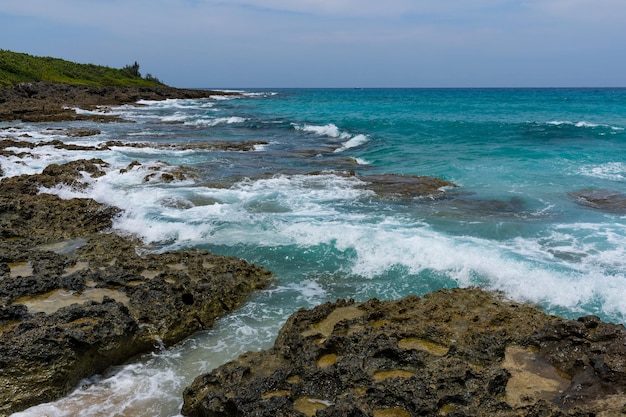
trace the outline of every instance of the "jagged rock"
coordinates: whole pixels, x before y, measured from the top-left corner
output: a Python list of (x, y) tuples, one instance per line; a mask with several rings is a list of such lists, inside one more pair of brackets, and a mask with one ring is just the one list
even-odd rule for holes
[(319, 417), (364, 416), (382, 417), (437, 416), (564, 416), (621, 415), (626, 401), (626, 331), (623, 326), (603, 323), (593, 316), (571, 321), (547, 315), (530, 306), (504, 300), (500, 295), (473, 288), (438, 291), (420, 298), (412, 296), (396, 301), (371, 300), (360, 304), (349, 300), (328, 303), (310, 310), (300, 310), (289, 318), (271, 349), (247, 354), (197, 378), (185, 391), (182, 413), (187, 416), (315, 416)]
[(41, 174), (6, 178), (0, 181), (0, 318), (0, 417), (36, 404), (53, 400), (65, 394), (83, 378), (102, 372), (109, 366), (120, 364), (138, 354), (173, 344), (201, 329), (211, 326), (217, 318), (239, 307), (251, 292), (267, 285), (271, 276), (268, 271), (239, 259), (193, 250), (155, 254), (148, 253), (138, 239), (106, 233), (119, 209), (101, 204), (89, 198), (64, 200), (54, 195), (38, 193), (41, 187), (54, 187), (61, 184), (79, 188), (84, 187), (84, 175), (95, 177), (104, 175), (105, 162), (95, 159), (47, 166)]

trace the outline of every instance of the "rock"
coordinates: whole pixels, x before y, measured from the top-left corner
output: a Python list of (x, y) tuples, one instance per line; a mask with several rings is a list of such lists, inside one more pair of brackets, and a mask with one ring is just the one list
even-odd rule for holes
[(102, 372), (109, 366), (121, 364), (136, 355), (176, 343), (199, 330), (213, 325), (216, 319), (240, 306), (251, 292), (267, 285), (271, 276), (269, 271), (235, 258), (220, 256), (197, 250), (152, 254), (136, 239), (109, 233), (113, 217), (121, 211), (87, 198), (64, 200), (54, 195), (38, 193), (41, 187), (54, 187), (60, 184), (79, 188), (85, 187), (83, 174), (94, 178), (103, 175), (107, 164), (97, 159), (50, 165), (40, 174), (5, 178), (0, 183), (0, 320), (0, 417), (60, 397), (76, 386), (81, 379)]
[(570, 194), (575, 200), (578, 203), (584, 206), (603, 211), (615, 213), (626, 213), (626, 194), (615, 191), (599, 189), (587, 189), (571, 193)]
[(626, 371), (626, 331), (623, 326), (604, 323), (593, 317), (570, 321), (547, 315), (532, 307), (505, 300), (499, 295), (474, 288), (439, 291), (422, 297), (410, 296), (402, 300), (381, 302), (375, 299), (362, 303), (342, 300), (322, 305), (311, 310), (301, 310), (291, 316), (280, 332), (273, 348), (259, 352), (248, 353), (196, 379), (184, 392), (183, 416), (334, 416), (510, 416), (562, 416), (620, 415), (626, 401), (624, 376)]
[(69, 137), (85, 137), (98, 135), (102, 132), (101, 131), (97, 129), (79, 128), (68, 128), (64, 133)]
[(442, 198), (448, 198), (447, 189), (458, 187), (453, 183), (438, 177), (409, 175), (393, 174), (357, 175), (354, 170), (347, 170), (341, 171), (333, 170), (331, 171), (318, 171), (309, 173), (309, 175), (321, 175), (330, 173), (340, 176), (357, 179), (360, 182), (354, 187), (372, 191), (378, 198), (394, 200), (409, 200), (413, 201), (417, 199), (434, 200)]
[(393, 174), (385, 174), (383, 175), (368, 175), (359, 178), (366, 183), (361, 187), (374, 191), (377, 196), (394, 199), (413, 198), (417, 197), (434, 199), (443, 196), (446, 188), (452, 188), (457, 186), (446, 180), (434, 177), (426, 176), (401, 175)]
[(81, 120), (93, 120), (101, 122), (118, 121), (117, 117), (105, 114), (77, 114), (74, 108), (80, 108), (90, 110), (100, 107), (135, 103), (140, 99), (153, 100), (162, 100), (170, 98), (188, 99), (193, 98), (207, 98), (213, 95), (236, 95), (240, 93), (217, 91), (179, 89), (171, 87), (115, 87), (111, 86), (99, 87), (58, 83), (35, 82), (20, 84), (14, 88), (0, 88), (0, 121), (21, 120), (27, 122), (43, 122)]

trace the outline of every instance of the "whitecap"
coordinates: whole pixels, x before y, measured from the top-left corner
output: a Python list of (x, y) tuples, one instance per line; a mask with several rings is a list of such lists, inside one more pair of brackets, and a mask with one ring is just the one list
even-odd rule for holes
[(336, 153), (342, 152), (348, 149), (360, 146), (368, 142), (369, 138), (365, 135), (360, 134), (353, 137), (342, 145), (342, 146), (334, 151)]
[(200, 119), (184, 123), (188, 125), (203, 126), (208, 126), (213, 127), (222, 124), (237, 124), (246, 122), (248, 119), (242, 117), (234, 116), (229, 117), (217, 118), (204, 119)]
[(293, 125), (296, 130), (305, 131), (303, 132), (313, 133), (321, 136), (325, 136), (333, 138), (338, 138), (347, 139), (351, 137), (350, 133), (341, 132), (338, 127), (334, 124), (331, 123), (323, 126), (317, 125)]
[(596, 128), (600, 127), (603, 128), (607, 128), (616, 131), (621, 131), (625, 129), (622, 127), (594, 123), (586, 121), (580, 121), (576, 122), (564, 120), (554, 120), (552, 121), (546, 122), (546, 124), (556, 126), (568, 125), (581, 128)]
[(626, 163), (620, 162), (610, 162), (598, 165), (590, 165), (584, 166), (579, 169), (579, 173), (586, 176), (607, 180), (618, 181), (622, 181), (626, 180)]

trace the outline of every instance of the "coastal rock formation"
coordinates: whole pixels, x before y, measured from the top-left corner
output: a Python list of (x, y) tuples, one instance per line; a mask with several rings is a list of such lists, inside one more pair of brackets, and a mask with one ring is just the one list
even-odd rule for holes
[(0, 88), (0, 121), (22, 120), (28, 122), (44, 122), (68, 120), (82, 120), (113, 121), (118, 119), (104, 114), (77, 114), (74, 108), (93, 109), (99, 106), (109, 106), (135, 103), (140, 100), (162, 100), (168, 98), (205, 98), (214, 95), (230, 95), (239, 93), (216, 91), (180, 89), (169, 87), (117, 87), (111, 86), (99, 87), (56, 83), (35, 82), (19, 84), (14, 88)]
[(433, 199), (445, 195), (445, 188), (454, 188), (456, 185), (446, 180), (434, 177), (426, 176), (401, 175), (393, 174), (385, 174), (383, 175), (367, 175), (359, 178), (365, 183), (362, 187), (374, 191), (375, 194), (381, 197), (396, 199), (411, 198), (416, 197)]
[(329, 173), (340, 176), (357, 179), (359, 182), (355, 188), (365, 189), (371, 191), (379, 198), (393, 200), (412, 200), (416, 199), (435, 200), (441, 198), (445, 198), (449, 196), (446, 190), (456, 188), (457, 185), (447, 180), (435, 177), (427, 176), (392, 174), (357, 175), (354, 171), (350, 170), (342, 171), (333, 170), (329, 171), (313, 172), (309, 175), (319, 175)]
[(70, 390), (83, 378), (102, 372), (109, 366), (120, 364), (138, 354), (173, 344), (201, 329), (211, 326), (217, 318), (240, 306), (251, 292), (267, 285), (271, 275), (268, 271), (239, 259), (193, 250), (158, 254), (150, 253), (138, 240), (107, 233), (118, 210), (87, 198), (64, 200), (54, 195), (39, 193), (41, 187), (52, 188), (59, 184), (79, 188), (84, 187), (84, 177), (103, 176), (104, 160), (77, 160), (63, 165), (51, 164), (40, 174), (6, 178), (0, 182), (0, 324), (0, 415), (4, 416), (36, 404), (56, 399)]
[(422, 297), (412, 296), (396, 301), (370, 300), (366, 302), (338, 301), (295, 313), (285, 324), (272, 349), (244, 354), (239, 358), (197, 378), (184, 392), (183, 414), (187, 416), (315, 416), (319, 417), (362, 416), (384, 417), (437, 416), (617, 416), (626, 412), (626, 333), (623, 326), (604, 323), (592, 316), (574, 320), (566, 320), (544, 314), (533, 307), (505, 300), (498, 295), (474, 288), (439, 291)]

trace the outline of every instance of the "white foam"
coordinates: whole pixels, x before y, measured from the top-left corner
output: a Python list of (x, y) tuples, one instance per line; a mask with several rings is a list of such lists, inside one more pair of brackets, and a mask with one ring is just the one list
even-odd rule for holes
[(127, 136), (133, 137), (134, 136), (152, 136), (150, 137), (157, 136), (165, 136), (168, 134), (164, 132), (153, 131), (155, 130), (146, 129), (139, 132), (131, 132), (127, 133)]
[(133, 106), (136, 110), (141, 111), (147, 109), (152, 109), (156, 108), (163, 109), (197, 109), (214, 106), (211, 102), (206, 99), (167, 99), (163, 100), (138, 100), (136, 103), (147, 107), (145, 108)]
[(238, 98), (238, 96), (234, 95), (211, 95), (210, 98), (217, 101), (222, 101), (233, 100)]
[(242, 92), (243, 95), (247, 97), (268, 97), (275, 96), (279, 94), (278, 92), (273, 92), (269, 91), (271, 92)]
[(71, 417), (79, 415), (92, 416), (118, 416), (123, 409), (123, 415), (142, 416), (160, 416), (162, 408), (179, 409), (182, 404), (182, 398), (176, 394), (184, 388), (183, 382), (171, 367), (165, 362), (168, 358), (160, 358), (161, 366), (148, 365), (141, 363), (125, 366), (109, 377), (84, 380), (77, 389), (68, 396), (55, 402), (36, 406), (21, 412), (12, 415), (16, 417)]
[(564, 120), (555, 120), (545, 123), (551, 125), (558, 126), (565, 125), (569, 125), (581, 128), (595, 128), (599, 127), (608, 128), (615, 131), (621, 131), (625, 129), (623, 127), (613, 126), (601, 124), (585, 121), (580, 121), (576, 122)]
[[(350, 222), (345, 218), (335, 222), (317, 221), (291, 223), (279, 232), (290, 236), (300, 245), (330, 245), (340, 251), (354, 253), (354, 259), (347, 273), (373, 279), (401, 267), (406, 273), (418, 276), (423, 273), (449, 277), (461, 286), (476, 285), (504, 292), (515, 299), (588, 314), (593, 311), (595, 304), (599, 303), (619, 321), (626, 317), (626, 299), (619, 296), (625, 294), (626, 282), (626, 230), (618, 229), (606, 233), (604, 241), (617, 240), (612, 248), (601, 247), (597, 243), (571, 248), (571, 260), (557, 258), (546, 252), (545, 244), (538, 244), (536, 239), (517, 239), (510, 242), (504, 242), (468, 237), (452, 237), (441, 234), (422, 224), (388, 218), (377, 224), (366, 224), (355, 219)], [(575, 260), (577, 254), (590, 254), (586, 258)], [(598, 234), (590, 230), (589, 239), (597, 238)], [(557, 236), (545, 238), (550, 242)]]
[[(626, 306), (614, 293), (622, 294), (621, 285), (626, 286), (626, 227), (619, 225), (600, 227), (593, 223), (564, 226), (541, 238), (517, 238), (510, 241), (501, 241), (459, 236), (447, 236), (422, 223), (392, 214), (375, 217), (354, 211), (339, 210), (340, 205), (349, 205), (367, 195), (368, 191), (355, 187), (360, 181), (330, 174), (315, 176), (284, 176), (254, 181), (244, 181), (228, 189), (197, 188), (191, 183), (143, 186), (143, 172), (119, 174), (112, 170), (109, 175), (94, 180), (88, 194), (97, 200), (124, 208), (124, 214), (115, 220), (115, 227), (123, 232), (136, 234), (153, 243), (167, 244), (169, 248), (206, 244), (231, 246), (274, 247), (294, 245), (301, 248), (326, 246), (342, 253), (349, 253), (352, 260), (343, 266), (345, 273), (371, 279), (384, 275), (400, 266), (413, 276), (427, 272), (449, 277), (461, 286), (478, 285), (503, 291), (519, 300), (546, 304), (575, 311), (588, 309), (591, 304), (599, 302), (618, 315), (626, 316)], [(165, 202), (177, 196), (183, 201), (209, 201), (206, 205), (188, 204), (177, 206)], [(81, 191), (59, 188), (52, 191), (66, 198), (80, 196)]]
[(339, 148), (334, 151), (336, 153), (342, 152), (348, 149), (360, 146), (368, 142), (369, 138), (365, 135), (356, 135), (346, 142)]
[(181, 112), (175, 112), (174, 114), (161, 117), (160, 120), (164, 122), (176, 122), (183, 121), (187, 120), (190, 116), (188, 114)]
[[(19, 153), (24, 151), (24, 155), (18, 156), (0, 156), (0, 163), (6, 177), (16, 176), (25, 174), (30, 175), (41, 173), (47, 166), (54, 163), (61, 164), (81, 159), (100, 158), (104, 156), (104, 151), (82, 151), (78, 152), (65, 149), (58, 149), (51, 145), (33, 147), (32, 148), (10, 147), (5, 149)], [(28, 139), (28, 141), (41, 142), (35, 138), (20, 138), (20, 140)], [(79, 143), (74, 141), (65, 141), (66, 144)], [(52, 139), (47, 134), (44, 139)]]
[(341, 146), (334, 151), (337, 153), (342, 152), (348, 149), (360, 146), (369, 141), (368, 136), (361, 134), (353, 135), (347, 132), (342, 131), (333, 123), (321, 126), (319, 125), (301, 125), (293, 124), (294, 128), (297, 130), (315, 134), (321, 136), (340, 139), (345, 141)]
[(622, 181), (626, 180), (626, 163), (620, 162), (608, 162), (603, 164), (597, 165), (589, 165), (581, 167), (579, 171), (582, 175), (601, 179), (617, 181)]
[(234, 124), (243, 123), (247, 121), (247, 119), (242, 117), (234, 116), (229, 117), (201, 119), (186, 122), (186, 124), (191, 125), (195, 125), (216, 126), (222, 124)]
[(325, 136), (333, 138), (349, 139), (352, 136), (350, 134), (345, 132), (341, 132), (337, 126), (331, 123), (326, 125), (321, 126), (317, 125), (293, 125), (296, 130), (300, 130), (305, 132), (312, 133), (322, 136)]

